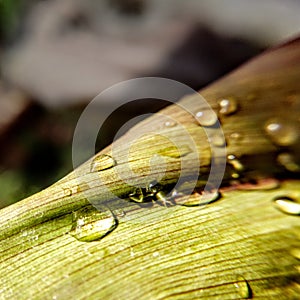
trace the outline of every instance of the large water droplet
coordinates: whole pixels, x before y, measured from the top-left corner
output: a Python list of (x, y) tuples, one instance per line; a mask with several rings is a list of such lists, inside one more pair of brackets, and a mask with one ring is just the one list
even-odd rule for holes
[(287, 214), (296, 215), (300, 215), (300, 203), (295, 201), (295, 199), (285, 196), (281, 196), (283, 197), (276, 197), (273, 201), (275, 207), (281, 211)]
[(195, 116), (199, 123), (203, 126), (210, 126), (214, 125), (217, 121), (218, 120), (216, 115), (215, 112), (209, 109), (203, 109), (203, 110), (196, 112)]
[(219, 103), (220, 108), (219, 113), (223, 115), (230, 115), (236, 112), (238, 108), (238, 106), (237, 102), (234, 98), (230, 97), (226, 99), (222, 99)]
[(117, 227), (117, 220), (110, 210), (106, 210), (100, 211), (95, 208), (91, 206), (92, 207), (86, 207), (80, 210), (73, 213), (73, 220), (71, 229), (69, 233), (75, 238), (79, 241), (84, 242), (89, 242), (96, 241), (101, 239), (112, 231)]
[(243, 299), (248, 299), (252, 298), (252, 292), (251, 288), (249, 284), (245, 279), (243, 276), (238, 276), (236, 282), (234, 284), (237, 289), (239, 296)]
[(290, 146), (294, 144), (297, 140), (299, 134), (297, 128), (290, 123), (277, 119), (271, 119), (266, 122), (264, 129), (266, 133), (276, 145), (283, 146)]
[(300, 172), (300, 166), (296, 163), (292, 154), (288, 153), (280, 153), (277, 157), (277, 159), (278, 163), (284, 167), (287, 170), (291, 172)]
[(109, 169), (115, 166), (116, 164), (116, 162), (110, 155), (102, 154), (95, 157), (92, 162), (90, 171), (93, 172), (101, 171), (104, 170)]

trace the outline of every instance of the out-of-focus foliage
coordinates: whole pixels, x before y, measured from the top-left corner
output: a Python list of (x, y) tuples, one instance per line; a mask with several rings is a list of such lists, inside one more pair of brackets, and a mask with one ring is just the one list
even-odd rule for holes
[(19, 16), (21, 9), (23, 5), (23, 1), (19, 0), (1, 0), (0, 3), (0, 38), (3, 40), (9, 40), (15, 35), (18, 28), (19, 23), (20, 19)]

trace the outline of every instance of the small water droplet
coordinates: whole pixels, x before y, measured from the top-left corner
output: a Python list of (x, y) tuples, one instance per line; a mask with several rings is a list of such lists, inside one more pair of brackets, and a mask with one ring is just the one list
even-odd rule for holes
[(158, 251), (156, 251), (152, 254), (153, 256), (154, 257), (159, 257), (160, 255)]
[(216, 115), (214, 111), (209, 109), (206, 109), (196, 112), (195, 116), (199, 123), (203, 126), (210, 126), (214, 125), (217, 121), (218, 120)]
[(266, 122), (264, 129), (266, 133), (276, 145), (283, 146), (290, 146), (294, 144), (297, 141), (298, 137), (298, 132), (297, 128), (290, 123), (276, 119), (271, 119)]
[(235, 172), (231, 173), (231, 178), (236, 179), (240, 178), (240, 174), (239, 174)]
[(213, 146), (217, 147), (221, 147), (225, 146), (226, 142), (225, 138), (222, 134), (218, 133), (216, 133), (212, 135), (209, 138), (210, 144), (211, 142)]
[(229, 137), (230, 137), (230, 140), (236, 142), (236, 143), (241, 141), (243, 140), (243, 136), (242, 134), (237, 132), (232, 132), (234, 133), (231, 133)]
[(166, 121), (164, 124), (164, 126), (170, 128), (170, 127), (174, 127), (178, 124), (174, 121), (170, 120), (171, 121)]
[(291, 172), (300, 172), (300, 166), (296, 163), (292, 154), (288, 153), (280, 153), (277, 157), (277, 159), (278, 163), (284, 167), (287, 170)]
[(65, 196), (67, 197), (72, 195), (72, 190), (69, 188), (64, 188), (63, 191)]
[(244, 168), (243, 164), (239, 161), (235, 155), (231, 154), (230, 153), (227, 157), (227, 160), (230, 165), (238, 172), (240, 172), (244, 170)]
[(193, 153), (192, 152), (191, 148), (187, 145), (183, 145), (179, 147), (177, 147), (174, 145), (175, 146), (170, 146), (159, 150), (157, 154), (162, 155), (160, 156), (165, 156), (173, 158), (178, 158), (183, 157), (191, 153)]
[(115, 166), (116, 164), (116, 162), (110, 155), (102, 154), (95, 157), (92, 162), (90, 171), (93, 172), (101, 171), (109, 169)]
[(73, 217), (72, 226), (70, 231), (70, 235), (77, 239), (78, 241), (85, 242), (89, 242), (96, 241), (101, 239), (112, 231), (117, 227), (117, 221), (115, 217), (110, 210), (106, 210), (100, 211), (95, 208), (91, 206), (92, 207), (86, 207), (73, 213)]
[(239, 296), (243, 299), (251, 299), (252, 297), (252, 291), (250, 286), (246, 279), (242, 276), (238, 276), (236, 281), (234, 284), (237, 289)]
[(275, 207), (281, 211), (287, 214), (296, 215), (300, 215), (300, 203), (296, 202), (293, 198), (285, 196), (281, 196), (283, 197), (276, 197), (273, 201)]
[(236, 112), (238, 108), (238, 104), (236, 100), (234, 98), (230, 97), (226, 98), (228, 99), (222, 99), (219, 103), (220, 108), (219, 113), (223, 115), (230, 115)]

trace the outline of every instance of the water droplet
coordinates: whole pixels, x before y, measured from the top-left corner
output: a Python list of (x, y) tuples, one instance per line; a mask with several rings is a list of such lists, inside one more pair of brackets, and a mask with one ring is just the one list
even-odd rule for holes
[(72, 226), (70, 231), (70, 235), (77, 239), (78, 241), (85, 242), (89, 242), (96, 241), (101, 239), (112, 231), (117, 227), (117, 221), (115, 217), (110, 210), (106, 210), (100, 211), (95, 208), (91, 206), (92, 207), (86, 207), (80, 210), (73, 213), (73, 219)]
[(231, 173), (231, 178), (236, 179), (240, 178), (240, 174), (239, 174), (235, 172)]
[(159, 257), (160, 255), (158, 251), (156, 251), (152, 254), (153, 256), (154, 257)]
[(243, 276), (238, 276), (236, 282), (234, 284), (237, 289), (239, 296), (243, 299), (251, 299), (252, 297), (252, 292), (251, 288), (249, 284), (245, 279)]
[(199, 123), (203, 126), (210, 126), (214, 125), (217, 121), (218, 120), (216, 115), (214, 111), (209, 109), (206, 109), (196, 112), (195, 116)]
[(287, 170), (291, 172), (300, 172), (300, 167), (294, 160), (294, 156), (289, 153), (280, 153), (277, 157), (277, 159), (278, 163), (284, 167)]
[(116, 164), (116, 162), (110, 155), (102, 154), (95, 157), (92, 162), (90, 171), (93, 172), (101, 171), (104, 170), (109, 169), (115, 166)]
[(241, 133), (235, 132), (233, 133), (231, 133), (230, 136), (230, 140), (236, 142), (236, 143), (242, 141), (243, 139), (243, 135)]
[(235, 155), (231, 154), (230, 153), (227, 157), (227, 160), (230, 165), (237, 171), (240, 172), (244, 170), (244, 168), (243, 164), (239, 161)]
[(69, 188), (65, 188), (63, 189), (64, 195), (65, 196), (67, 197), (72, 195), (72, 190)]
[(44, 212), (38, 211), (39, 212), (35, 212), (34, 215), (35, 218), (42, 218), (44, 214)]
[(234, 98), (230, 97), (226, 99), (222, 99), (219, 103), (220, 108), (219, 113), (223, 115), (230, 115), (236, 112), (238, 108), (238, 106), (237, 102)]
[(178, 124), (174, 121), (170, 120), (171, 121), (166, 121), (164, 124), (164, 126), (170, 128), (170, 127), (174, 127)]
[(226, 142), (225, 138), (222, 134), (218, 133), (216, 133), (212, 135), (209, 138), (210, 144), (211, 142), (213, 146), (217, 147), (221, 147), (225, 146)]
[(187, 155), (192, 152), (191, 148), (187, 145), (183, 145), (179, 147), (177, 147), (174, 145), (175, 146), (170, 146), (159, 150), (157, 154), (164, 156), (170, 157), (173, 158), (178, 158), (183, 157)]
[(285, 213), (293, 215), (300, 215), (300, 203), (297, 202), (292, 198), (285, 196), (281, 196), (283, 197), (276, 197), (273, 201), (274, 204), (276, 208)]
[(288, 146), (292, 145), (297, 141), (298, 137), (298, 132), (297, 128), (290, 123), (283, 121), (275, 119), (270, 119), (272, 120), (267, 121), (265, 125), (264, 129), (266, 133), (276, 145), (283, 146)]

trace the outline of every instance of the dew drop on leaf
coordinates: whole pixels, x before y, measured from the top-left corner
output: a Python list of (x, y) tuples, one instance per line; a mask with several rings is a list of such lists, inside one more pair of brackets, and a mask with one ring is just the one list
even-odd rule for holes
[(219, 108), (220, 106), (219, 113), (222, 115), (229, 115), (233, 114), (237, 111), (238, 107), (238, 103), (237, 102), (234, 98), (230, 97), (226, 98), (228, 99), (223, 99), (220, 101), (219, 102)]
[(166, 121), (164, 124), (165, 127), (170, 128), (170, 127), (174, 127), (178, 124), (174, 121)]
[(243, 140), (244, 136), (240, 133), (238, 132), (234, 132), (229, 135), (229, 140), (234, 143), (239, 143)]
[(299, 134), (297, 128), (291, 123), (289, 123), (285, 121), (277, 119), (269, 119), (265, 124), (264, 128), (265, 132), (270, 138), (273, 142), (275, 144), (279, 146), (290, 146), (294, 144), (298, 140), (298, 136)]
[(251, 288), (249, 284), (245, 279), (243, 276), (238, 276), (236, 281), (234, 284), (241, 299), (251, 299), (252, 297), (252, 292)]
[(203, 109), (203, 110), (196, 112), (195, 116), (199, 123), (203, 126), (210, 126), (214, 125), (217, 121), (218, 120), (216, 115), (215, 112), (209, 109)]
[(90, 206), (74, 212), (73, 215), (72, 226), (69, 234), (73, 237), (82, 242), (89, 242), (96, 241), (101, 239), (107, 235), (116, 228), (118, 223), (116, 218), (112, 212), (108, 209), (102, 210), (103, 211), (98, 210), (92, 206)]
[(277, 162), (287, 170), (291, 172), (299, 172), (300, 170), (300, 166), (296, 163), (292, 154), (288, 153), (280, 153), (277, 157)]
[(216, 133), (214, 134), (209, 137), (209, 142), (212, 143), (213, 146), (217, 147), (221, 147), (225, 146), (226, 142), (225, 138), (222, 134), (218, 133)]
[(290, 197), (284, 196), (280, 197), (275, 197), (277, 198), (273, 199), (273, 203), (276, 208), (282, 212), (292, 215), (300, 215), (300, 203), (298, 202), (294, 199)]
[(65, 196), (67, 197), (72, 195), (72, 189), (68, 188), (65, 188), (63, 189), (64, 195)]
[(90, 171), (93, 172), (101, 171), (104, 170), (109, 169), (115, 166), (116, 165), (116, 161), (109, 155), (105, 154), (102, 154), (95, 157), (92, 162)]

